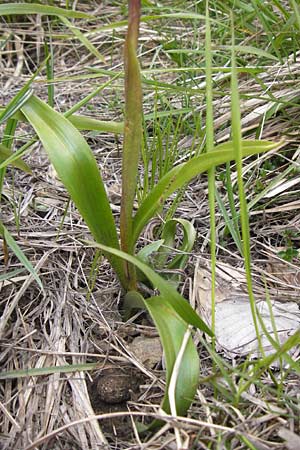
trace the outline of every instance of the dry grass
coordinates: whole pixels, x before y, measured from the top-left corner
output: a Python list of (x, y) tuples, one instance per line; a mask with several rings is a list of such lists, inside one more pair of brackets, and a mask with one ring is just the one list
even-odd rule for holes
[[(299, 376), (291, 369), (280, 372), (266, 371), (242, 396), (238, 404), (233, 403), (233, 396), (208, 352), (199, 341), (203, 379), (188, 418), (175, 420), (164, 416), (165, 426), (142, 444), (134, 420), (145, 420), (161, 414), (158, 408), (163, 392), (163, 370), (160, 362), (150, 366), (132, 353), (129, 346), (137, 336), (156, 337), (156, 331), (147, 317), (140, 316), (136, 323), (122, 323), (117, 307), (121, 294), (113, 273), (105, 261), (100, 262), (94, 284), (90, 290), (91, 267), (94, 255), (92, 250), (83, 246), (81, 240), (89, 236), (87, 229), (52, 170), (41, 148), (37, 144), (26, 160), (33, 170), (32, 176), (9, 169), (6, 177), (1, 212), (1, 218), (35, 267), (43, 282), (44, 292), (40, 291), (31, 276), (23, 270), (12, 278), (0, 282), (1, 321), (0, 326), (2, 352), (0, 358), (2, 371), (96, 363), (94, 369), (2, 380), (0, 388), (1, 427), (0, 436), (0, 449), (170, 449), (178, 448), (174, 429), (179, 429), (183, 448), (198, 449), (230, 449), (255, 448), (260, 450), (288, 448), (278, 433), (283, 426), (299, 434)], [(299, 258), (286, 263), (278, 257), (278, 251), (290, 245), (298, 248), (300, 232), (298, 191), (299, 153), (299, 106), (300, 83), (296, 80), (299, 69), (300, 52), (282, 63), (271, 65), (260, 75), (261, 85), (252, 77), (243, 76), (240, 81), (244, 136), (272, 139), (286, 138), (281, 154), (265, 155), (245, 162), (245, 177), (249, 202), (256, 202), (250, 214), (252, 235), (253, 272), (257, 292), (263, 295), (265, 291), (262, 273), (266, 279), (271, 297), (299, 302)], [(121, 62), (124, 28), (118, 29), (112, 33), (101, 31), (91, 34), (91, 40), (105, 56), (105, 65), (101, 65), (75, 40), (58, 39), (67, 30), (54, 26), (55, 72), (55, 107), (62, 112), (91, 91), (97, 82), (104, 82), (108, 77), (98, 74), (99, 79), (89, 78), (89, 67), (117, 70), (122, 68)], [(47, 22), (35, 17), (10, 23), (1, 20), (0, 34), (13, 33), (12, 43), (7, 44), (1, 56), (1, 104), (5, 104), (27, 80), (43, 58), (43, 39), (48, 35)], [(193, 285), (192, 278), (195, 264), (208, 266), (208, 230), (207, 179), (201, 176), (188, 188), (177, 210), (179, 216), (194, 219), (198, 232), (198, 243), (187, 272), (183, 289), (192, 298)], [(85, 133), (104, 175), (114, 209), (118, 212), (121, 138), (103, 134)], [(173, 66), (166, 54), (159, 51), (159, 26), (142, 23), (141, 45), (143, 69)], [(122, 81), (118, 80), (92, 101), (87, 113), (95, 113), (99, 119), (120, 119), (122, 115)], [(229, 137), (229, 87), (220, 77), (216, 82), (216, 89), (223, 92), (214, 100), (216, 140), (221, 141)], [(123, 389), (131, 391), (126, 401), (110, 404), (98, 399), (97, 382), (106, 375), (117, 383), (110, 389), (117, 390), (121, 374), (129, 374), (132, 383)], [(219, 235), (218, 260), (242, 269), (243, 261), (230, 237), (224, 234), (224, 219), (220, 213), (217, 222)], [(78, 2), (78, 8), (94, 12), (98, 7), (100, 18), (96, 26), (123, 19), (119, 6), (97, 6), (95, 2)], [(279, 194), (257, 196), (289, 167), (293, 167), (288, 177), (294, 184), (287, 184)], [(186, 149), (200, 145), (203, 140), (203, 130), (198, 138), (192, 134), (179, 136), (178, 147), (182, 158), (186, 157)], [(184, 122), (196, 114), (205, 115), (203, 96), (190, 94), (191, 112), (182, 117)], [(184, 107), (184, 93), (166, 89), (166, 98), (173, 109)], [(7, 265), (1, 251), (2, 273), (22, 267), (10, 251)], [(145, 112), (153, 111), (153, 88), (147, 84), (145, 91)], [(46, 99), (47, 91), (44, 76), (39, 76), (34, 84), (37, 93)], [(173, 31), (188, 37), (194, 30), (178, 20)], [(165, 73), (154, 77), (156, 81), (174, 83), (177, 75)], [(279, 112), (267, 115), (276, 98), (286, 101)], [(30, 131), (24, 124), (19, 132), (18, 145), (28, 140)], [(219, 185), (223, 200), (227, 206), (226, 190), (220, 178)], [(235, 387), (240, 383), (234, 369), (229, 375)], [(153, 235), (150, 226), (143, 237), (150, 240)], [(167, 35), (172, 27), (166, 23), (162, 33)], [(229, 361), (233, 368), (238, 363)]]

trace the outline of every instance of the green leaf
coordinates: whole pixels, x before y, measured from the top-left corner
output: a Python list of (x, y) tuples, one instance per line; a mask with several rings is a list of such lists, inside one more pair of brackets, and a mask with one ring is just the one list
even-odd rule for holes
[(17, 243), (9, 232), (3, 224), (4, 223), (0, 222), (0, 233), (5, 240), (7, 244), (11, 249), (19, 260), (24, 266), (31, 274), (34, 278), (38, 284), (41, 289), (44, 290), (43, 287), (42, 283), (39, 277), (34, 268), (21, 249)]
[(187, 301), (165, 280), (147, 265), (135, 257), (117, 249), (105, 246), (98, 243), (84, 240), (89, 245), (101, 249), (107, 254), (110, 253), (126, 260), (135, 266), (145, 274), (155, 288), (157, 288), (160, 292), (160, 296), (164, 298), (164, 302), (170, 306), (178, 315), (183, 321), (196, 327), (211, 336), (212, 336), (211, 330), (209, 328), (193, 309)]
[[(167, 221), (164, 226), (161, 237), (164, 241), (164, 243), (156, 258), (157, 264), (160, 269), (173, 270), (184, 270), (189, 254), (192, 251), (196, 237), (196, 231), (193, 225), (185, 219), (175, 218)], [(183, 239), (182, 243), (178, 249), (179, 253), (167, 264), (167, 260), (170, 254), (175, 245), (175, 238), (178, 225), (182, 226), (183, 234)], [(180, 280), (180, 274), (166, 273), (165, 277), (170, 281), (172, 280), (174, 287)]]
[[(182, 345), (183, 339), (188, 328), (186, 322), (182, 320), (162, 295), (143, 300), (158, 330), (161, 340), (164, 352), (166, 365), (166, 392), (162, 404), (162, 408), (166, 413), (171, 414), (169, 394), (168, 394), (170, 382), (175, 362)], [(197, 388), (199, 380), (199, 356), (191, 337), (189, 337), (180, 366), (177, 378), (175, 393), (175, 397), (176, 411), (177, 415), (185, 415), (186, 412), (194, 398)]]
[[(132, 237), (132, 245), (134, 245), (144, 227), (155, 214), (160, 211), (167, 198), (179, 188), (183, 186), (193, 178), (199, 174), (204, 172), (216, 166), (235, 159), (235, 153), (232, 142), (228, 142), (217, 146), (209, 153), (203, 154), (177, 166), (172, 169), (163, 177), (159, 181), (152, 191), (147, 196), (139, 208), (135, 216)], [(247, 156), (262, 152), (266, 152), (275, 148), (282, 143), (272, 143), (268, 141), (242, 141), (242, 150), (243, 156)]]
[[(104, 132), (118, 134), (123, 134), (124, 130), (124, 122), (108, 121), (103, 121), (83, 115), (71, 114), (73, 115), (68, 116), (68, 120), (79, 130), (83, 130)], [(28, 122), (24, 115), (21, 111), (17, 111), (11, 116), (19, 121)], [(0, 108), (0, 116), (5, 110), (5, 108)]]
[[(3, 111), (0, 116), (0, 124), (4, 123), (6, 121), (19, 111), (23, 104), (30, 98), (33, 93), (33, 91), (30, 87), (30, 83), (26, 83), (26, 85), (22, 88), (20, 90), (16, 96), (12, 99)], [(31, 79), (30, 82), (31, 84)]]
[(82, 115), (74, 115), (76, 114), (68, 116), (68, 120), (79, 130), (88, 130), (93, 131), (108, 132), (116, 134), (123, 134), (124, 130), (124, 123), (122, 122), (106, 121), (102, 121)]
[(162, 239), (152, 242), (144, 247), (138, 252), (137, 256), (142, 262), (147, 263), (149, 262), (149, 258), (153, 253), (158, 251), (164, 243), (164, 241), (165, 240)]
[(138, 291), (128, 291), (124, 297), (123, 304), (123, 319), (125, 322), (130, 319), (130, 318), (133, 314), (134, 310), (143, 310), (145, 309), (145, 305), (143, 297)]
[(87, 18), (85, 19), (93, 18), (93, 16), (84, 13), (52, 6), (38, 4), (32, 3), (31, 4), (25, 3), (9, 3), (0, 5), (0, 15), (20, 15), (35, 14), (52, 15), (73, 18)]
[[(10, 150), (6, 147), (4, 145), (0, 144), (0, 161), (1, 163), (7, 159), (8, 158), (13, 156), (14, 154), (14, 152)], [(13, 165), (15, 167), (28, 173), (31, 173), (31, 170), (29, 166), (23, 161), (19, 158), (14, 161), (10, 164)]]
[[(117, 232), (109, 202), (95, 159), (88, 145), (77, 129), (62, 115), (55, 111), (45, 103), (33, 96), (22, 106), (22, 111), (35, 130), (41, 140), (46, 151), (59, 176), (89, 228), (96, 241), (115, 248), (119, 247)], [(117, 273), (121, 283), (125, 283), (122, 261), (114, 256), (108, 255), (109, 260)]]
[(86, 37), (79, 29), (79, 28), (75, 26), (66, 18), (62, 16), (61, 15), (60, 19), (71, 31), (80, 41), (88, 50), (102, 62), (104, 62), (104, 56), (100, 54), (96, 48)]
[(56, 373), (60, 374), (61, 373), (69, 373), (81, 371), (91, 371), (96, 370), (99, 366), (99, 361), (95, 363), (74, 364), (59, 366), (55, 366), (35, 368), (15, 370), (9, 371), (0, 372), (0, 380), (20, 378), (24, 378), (38, 376), (47, 376)]

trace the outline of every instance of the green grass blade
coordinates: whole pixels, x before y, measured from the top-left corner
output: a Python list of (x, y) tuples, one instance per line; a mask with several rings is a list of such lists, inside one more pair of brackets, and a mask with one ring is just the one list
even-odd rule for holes
[(75, 26), (65, 17), (61, 16), (60, 19), (80, 41), (94, 56), (102, 62), (104, 62), (104, 57), (99, 52), (96, 48), (79, 29), (79, 28)]
[(237, 179), (240, 205), (241, 223), (243, 247), (243, 254), (246, 274), (248, 293), (250, 302), (252, 317), (260, 350), (263, 356), (263, 351), (261, 343), (260, 333), (256, 313), (256, 306), (252, 284), (251, 266), (250, 243), (250, 236), (248, 210), (243, 180), (243, 172), (242, 159), (243, 155), (242, 146), (241, 118), (238, 85), (234, 44), (234, 28), (232, 23), (232, 65), (231, 88), (231, 104), (232, 126), (232, 135), (234, 151), (237, 169)]
[(22, 15), (33, 14), (52, 15), (73, 18), (84, 18), (89, 19), (94, 17), (84, 13), (46, 5), (31, 3), (32, 4), (26, 3), (8, 3), (0, 5), (0, 16), (7, 15)]
[(46, 59), (46, 74), (48, 82), (47, 88), (48, 92), (48, 102), (49, 106), (54, 107), (54, 85), (55, 84), (50, 81), (54, 78), (54, 61), (53, 48), (51, 32), (50, 24), (49, 23), (50, 35), (49, 42), (45, 39), (44, 48)]
[[(166, 392), (161, 407), (167, 414), (171, 413), (168, 391), (171, 377), (176, 359), (181, 347), (183, 339), (188, 327), (186, 323), (174, 311), (163, 296), (157, 296), (144, 300), (144, 302), (156, 326), (160, 336), (164, 352), (166, 365)], [(189, 337), (188, 343), (185, 349), (178, 373), (175, 391), (175, 397), (176, 411), (177, 415), (185, 415), (190, 405), (193, 400), (197, 389), (199, 378), (199, 356), (191, 337)]]
[[(214, 131), (213, 108), (213, 96), (212, 73), (212, 57), (211, 34), (209, 15), (209, 4), (208, 0), (206, 2), (206, 20), (205, 24), (206, 28), (205, 39), (205, 60), (206, 68), (205, 72), (206, 82), (206, 152), (208, 153), (213, 151), (214, 147)], [(214, 334), (215, 326), (215, 301), (216, 279), (216, 229), (215, 206), (215, 166), (211, 166), (208, 171), (208, 194), (210, 218), (210, 237), (211, 281), (211, 325)], [(215, 345), (214, 337), (212, 341), (213, 349)]]
[(1, 221), (0, 222), (0, 233), (5, 240), (7, 244), (11, 249), (19, 260), (24, 266), (31, 274), (34, 278), (38, 284), (41, 289), (43, 290), (43, 286), (41, 281), (39, 277), (34, 268), (21, 249), (17, 243)]
[(91, 363), (73, 364), (61, 366), (55, 366), (35, 368), (15, 370), (3, 372), (0, 372), (0, 380), (23, 378), (38, 376), (47, 376), (56, 373), (70, 373), (80, 371), (91, 371), (96, 370), (99, 366), (99, 362)]
[(215, 192), (218, 205), (221, 211), (225, 221), (226, 226), (227, 226), (236, 245), (241, 255), (243, 255), (243, 250), (241, 238), (239, 233), (236, 228), (234, 221), (234, 218), (231, 218), (228, 213), (225, 206), (223, 201), (218, 191)]
[[(136, 52), (137, 48), (139, 30), (140, 8), (140, 0), (131, 0), (129, 3), (129, 20), (124, 52), (125, 74), (125, 117), (124, 140), (122, 160), (122, 194), (121, 203), (120, 226), (121, 247), (124, 252), (132, 253), (133, 249), (131, 245), (133, 206), (136, 194), (138, 166), (142, 142), (142, 96), (141, 79), (139, 63)], [(126, 261), (125, 269), (130, 289), (135, 289), (135, 271)]]
[[(215, 147), (213, 151), (203, 154), (175, 167), (166, 174), (157, 184), (147, 196), (139, 208), (135, 216), (132, 237), (132, 245), (134, 245), (144, 227), (155, 214), (160, 211), (166, 199), (179, 188), (183, 186), (193, 178), (199, 174), (205, 172), (211, 168), (235, 159), (235, 155), (232, 142), (229, 142)], [(242, 141), (242, 150), (243, 156), (247, 156), (271, 150), (281, 144), (275, 144), (268, 141)]]
[(93, 242), (89, 241), (84, 241), (89, 245), (101, 249), (106, 253), (110, 253), (118, 257), (126, 260), (137, 267), (147, 277), (154, 287), (160, 291), (160, 294), (164, 299), (165, 304), (169, 305), (180, 317), (185, 322), (198, 328), (211, 336), (212, 334), (209, 328), (193, 309), (187, 301), (165, 280), (146, 264), (141, 261), (137, 258), (122, 251)]
[[(49, 158), (79, 211), (87, 224), (96, 241), (117, 248), (119, 247), (117, 233), (113, 217), (105, 189), (94, 157), (87, 143), (73, 125), (65, 118), (33, 95), (22, 108), (23, 113), (34, 128), (37, 134), (41, 140)], [(109, 256), (110, 261), (123, 285), (124, 281), (122, 262), (118, 258)]]
[[(4, 133), (2, 141), (0, 145), (0, 162), (7, 159), (7, 152), (10, 153), (13, 144), (14, 136), (18, 121), (16, 119), (10, 118), (10, 120), (9, 118), (5, 127)], [(6, 172), (6, 168), (4, 167), (0, 169), (0, 202), (2, 197), (3, 185)]]

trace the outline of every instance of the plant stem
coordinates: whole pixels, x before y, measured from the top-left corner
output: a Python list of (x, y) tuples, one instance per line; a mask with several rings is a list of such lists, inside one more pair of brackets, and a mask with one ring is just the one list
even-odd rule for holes
[[(125, 122), (123, 151), (122, 170), (122, 191), (121, 208), (120, 225), (121, 247), (125, 253), (133, 254), (134, 246), (132, 242), (132, 224), (133, 204), (135, 199), (137, 182), (138, 167), (142, 138), (142, 94), (140, 69), (136, 51), (138, 40), (141, 4), (140, 0), (129, 0), (129, 20), (124, 52), (125, 74)], [(134, 267), (125, 261), (125, 271), (129, 290), (136, 289), (136, 272)]]

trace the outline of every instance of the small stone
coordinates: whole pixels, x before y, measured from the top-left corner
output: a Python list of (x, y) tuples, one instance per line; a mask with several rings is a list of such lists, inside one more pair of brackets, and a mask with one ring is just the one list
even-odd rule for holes
[(151, 369), (157, 365), (162, 359), (162, 349), (159, 337), (137, 336), (129, 345), (130, 350), (135, 356), (147, 369)]

